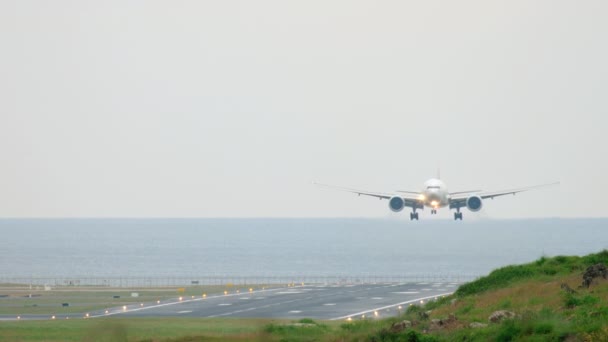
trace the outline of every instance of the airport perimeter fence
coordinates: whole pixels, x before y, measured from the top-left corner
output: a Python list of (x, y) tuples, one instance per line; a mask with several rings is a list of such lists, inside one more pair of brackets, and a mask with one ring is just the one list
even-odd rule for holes
[(109, 287), (124, 288), (145, 288), (178, 287), (221, 285), (219, 286), (231, 285), (235, 286), (277, 284), (362, 284), (385, 283), (463, 283), (477, 279), (480, 275), (468, 274), (418, 274), (416, 275), (374, 275), (352, 276), (328, 276), (324, 275), (318, 276), (222, 276), (158, 277), (36, 277), (0, 277), (0, 284), (26, 286), (30, 287), (35, 286), (65, 287), (74, 286)]

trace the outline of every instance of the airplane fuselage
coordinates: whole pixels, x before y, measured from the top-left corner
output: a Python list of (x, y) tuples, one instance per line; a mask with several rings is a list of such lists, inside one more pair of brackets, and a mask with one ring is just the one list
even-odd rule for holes
[(432, 178), (425, 182), (418, 199), (427, 207), (434, 209), (444, 207), (449, 205), (449, 193), (446, 184), (442, 181), (436, 178)]

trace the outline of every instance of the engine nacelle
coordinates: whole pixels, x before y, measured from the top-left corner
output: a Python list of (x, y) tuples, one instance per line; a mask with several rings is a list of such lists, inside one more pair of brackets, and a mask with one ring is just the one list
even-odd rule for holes
[(400, 212), (405, 206), (405, 202), (403, 198), (396, 196), (389, 199), (389, 207), (391, 211), (396, 212)]
[(479, 211), (482, 207), (482, 198), (478, 196), (474, 195), (467, 198), (466, 203), (467, 208), (471, 211), (475, 212)]

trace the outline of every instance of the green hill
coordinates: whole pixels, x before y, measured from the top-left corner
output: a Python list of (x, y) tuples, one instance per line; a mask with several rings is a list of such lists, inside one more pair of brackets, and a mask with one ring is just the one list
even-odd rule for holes
[[(590, 266), (601, 264), (608, 265), (608, 251), (582, 257), (560, 256), (549, 258), (543, 257), (533, 263), (500, 268), (486, 276), (460, 287), (454, 295), (427, 304), (423, 307), (412, 307), (401, 317), (384, 321), (384, 326), (366, 336), (343, 336), (343, 340), (367, 341), (608, 341), (608, 281), (601, 275), (593, 279), (588, 288), (583, 286), (583, 275)], [(489, 316), (500, 310), (513, 313), (514, 317), (495, 323), (489, 322)], [(398, 322), (409, 321), (414, 326), (401, 330)], [(356, 331), (355, 327), (347, 329)], [(365, 323), (351, 323), (355, 325)]]

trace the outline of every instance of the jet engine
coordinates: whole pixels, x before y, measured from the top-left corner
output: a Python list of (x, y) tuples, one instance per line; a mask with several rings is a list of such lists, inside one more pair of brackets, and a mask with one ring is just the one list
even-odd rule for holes
[(466, 203), (467, 208), (471, 211), (475, 212), (479, 211), (482, 207), (482, 198), (478, 196), (474, 195), (467, 198)]
[(394, 212), (400, 212), (405, 206), (405, 202), (403, 199), (403, 198), (395, 196), (395, 197), (390, 198), (389, 203), (389, 208)]

